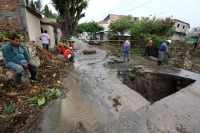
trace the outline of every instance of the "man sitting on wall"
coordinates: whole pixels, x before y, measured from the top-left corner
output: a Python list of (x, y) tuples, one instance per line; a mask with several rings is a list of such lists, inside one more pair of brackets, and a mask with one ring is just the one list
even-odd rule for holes
[(18, 90), (22, 90), (23, 88), (20, 83), (21, 82), (21, 78), (24, 73), (24, 69), (28, 69), (30, 71), (31, 75), (31, 79), (34, 80), (40, 80), (36, 78), (36, 76), (37, 66), (31, 63), (31, 59), (30, 56), (24, 47), (20, 43), (20, 37), (15, 35), (11, 37), (11, 41), (7, 43), (7, 44), (3, 46), (2, 50), (3, 54), (3, 59), (6, 66), (15, 70), (15, 86)]

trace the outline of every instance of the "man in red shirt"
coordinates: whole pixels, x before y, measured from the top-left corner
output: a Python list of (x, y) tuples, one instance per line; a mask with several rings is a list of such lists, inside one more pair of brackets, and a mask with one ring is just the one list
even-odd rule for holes
[(63, 43), (59, 42), (58, 47), (59, 45), (59, 52), (62, 54), (64, 54), (65, 50)]
[(67, 48), (64, 54), (64, 57), (70, 61), (70, 62), (74, 62), (73, 58), (74, 60), (74, 53), (72, 51), (72, 47), (69, 48)]
[(153, 41), (152, 40), (150, 37), (148, 40), (148, 42), (146, 46), (146, 50), (144, 56), (146, 56), (147, 52), (149, 57), (150, 55), (150, 50), (152, 46)]

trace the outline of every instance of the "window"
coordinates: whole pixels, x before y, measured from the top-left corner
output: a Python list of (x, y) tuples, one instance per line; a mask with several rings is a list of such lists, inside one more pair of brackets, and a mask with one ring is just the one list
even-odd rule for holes
[(183, 26), (183, 29), (185, 29), (185, 26)]
[(179, 28), (180, 24), (177, 24), (177, 28)]

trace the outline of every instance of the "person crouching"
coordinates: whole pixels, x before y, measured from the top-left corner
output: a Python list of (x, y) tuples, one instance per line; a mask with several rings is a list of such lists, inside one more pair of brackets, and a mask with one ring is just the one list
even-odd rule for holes
[(72, 50), (72, 47), (69, 47), (69, 49), (68, 47), (64, 53), (64, 57), (70, 61), (70, 62), (74, 62), (74, 54)]
[(59, 52), (62, 54), (65, 54), (63, 53), (67, 50), (64, 48), (64, 44), (61, 42), (58, 43), (59, 48)]

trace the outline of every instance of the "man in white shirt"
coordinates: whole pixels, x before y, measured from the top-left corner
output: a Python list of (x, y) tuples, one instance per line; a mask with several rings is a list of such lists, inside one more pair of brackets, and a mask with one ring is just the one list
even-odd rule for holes
[(41, 34), (39, 38), (41, 41), (42, 39), (42, 44), (44, 49), (48, 50), (49, 48), (50, 42), (50, 38), (48, 34), (47, 35), (47, 30), (45, 30), (44, 33)]

